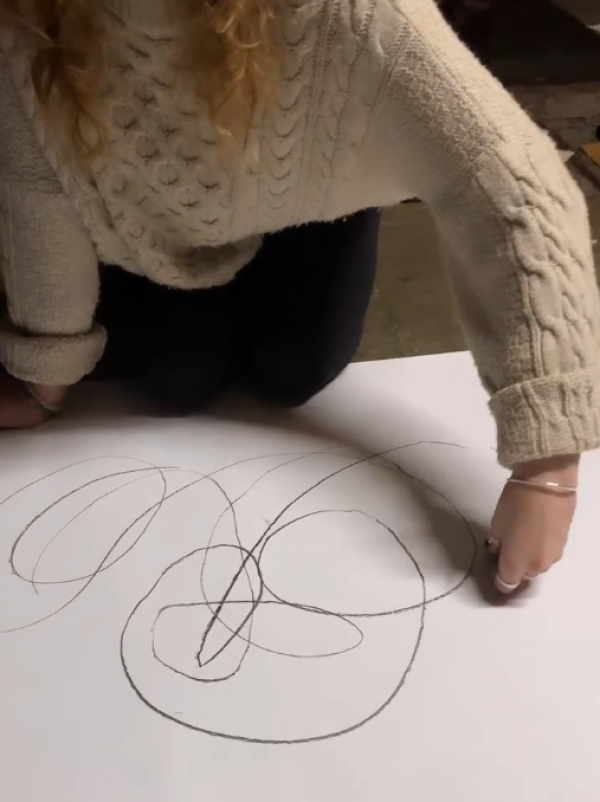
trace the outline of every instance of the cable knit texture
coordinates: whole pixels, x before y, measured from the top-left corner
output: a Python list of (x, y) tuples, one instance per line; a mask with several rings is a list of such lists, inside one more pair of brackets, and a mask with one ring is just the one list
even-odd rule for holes
[(438, 223), (457, 307), (498, 422), (500, 460), (506, 464), (593, 448), (600, 444), (600, 318), (587, 213), (583, 198), (563, 166), (551, 142), (455, 38), (431, 0), (281, 0), (282, 73), (277, 104), (254, 125), (247, 151), (259, 159), (222, 160), (216, 135), (196, 100), (179, 89), (174, 61), (178, 33), (165, 12), (166, 0), (105, 0), (107, 22), (112, 31), (107, 109), (110, 145), (86, 178), (55, 144), (36, 109), (27, 44), (12, 31), (0, 30), (0, 241), (10, 314), (0, 333), (0, 358), (12, 374), (31, 381), (60, 384), (76, 382), (93, 368), (102, 353), (105, 334), (93, 321), (98, 295), (98, 262), (114, 263), (159, 283), (189, 290), (227, 283), (257, 254), (264, 234), (314, 221), (329, 221), (369, 207), (385, 207), (416, 196), (428, 203)]

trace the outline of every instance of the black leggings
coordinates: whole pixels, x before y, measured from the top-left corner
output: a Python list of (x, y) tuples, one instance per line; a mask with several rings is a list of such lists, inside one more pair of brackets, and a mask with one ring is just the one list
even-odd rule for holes
[(313, 224), (269, 236), (255, 259), (228, 286), (206, 290), (186, 291), (166, 288), (116, 268), (104, 267), (98, 318), (108, 331), (108, 347), (96, 373), (99, 378), (140, 382), (160, 404), (172, 411), (184, 413), (199, 410), (232, 382), (241, 382), (262, 398), (284, 406), (300, 406), (334, 380), (349, 364), (359, 345), (375, 279), (380, 213), (370, 210), (335, 223)]

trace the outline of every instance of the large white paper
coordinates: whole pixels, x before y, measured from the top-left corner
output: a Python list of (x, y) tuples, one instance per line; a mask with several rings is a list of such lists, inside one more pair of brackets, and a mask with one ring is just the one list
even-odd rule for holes
[(458, 355), (357, 366), (302, 412), (266, 416), (244, 408), (194, 420), (155, 420), (108, 410), (101, 400), (42, 432), (1, 436), (0, 510), (0, 797), (8, 802), (238, 802), (372, 802), (454, 800), (465, 802), (599, 802), (600, 689), (598, 488), (600, 459), (586, 459), (579, 514), (565, 562), (538, 589), (511, 605), (492, 606), (482, 593), (481, 541), (504, 477), (495, 460), (493, 425), (469, 357)]

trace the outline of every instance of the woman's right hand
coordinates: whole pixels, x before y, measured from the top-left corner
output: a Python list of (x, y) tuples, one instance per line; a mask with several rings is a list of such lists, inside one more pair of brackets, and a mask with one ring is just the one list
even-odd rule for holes
[[(0, 374), (0, 429), (28, 429), (37, 427), (48, 421), (52, 417), (50, 413), (45, 411), (42, 406), (35, 401), (22, 382), (1, 369)], [(67, 393), (67, 388), (51, 388), (35, 387), (37, 395), (52, 407), (61, 407)]]

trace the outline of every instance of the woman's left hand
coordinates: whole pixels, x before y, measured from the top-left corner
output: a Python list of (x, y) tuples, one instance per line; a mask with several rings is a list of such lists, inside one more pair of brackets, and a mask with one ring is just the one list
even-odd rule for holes
[[(37, 427), (45, 423), (52, 417), (32, 396), (27, 390), (23, 382), (9, 375), (4, 368), (0, 367), (0, 429), (29, 429)], [(64, 401), (67, 393), (67, 387), (48, 387), (41, 385), (33, 385), (34, 392), (49, 406), (60, 407)]]
[[(492, 523), (491, 551), (499, 556), (495, 583), (498, 590), (505, 594), (512, 593), (524, 583), (546, 573), (562, 558), (567, 542), (576, 507), (576, 494), (561, 494), (540, 488), (510, 483), (505, 488), (498, 505)], [(545, 460), (521, 466), (514, 471), (513, 477), (541, 483), (551, 482), (570, 487), (576, 487), (578, 480), (579, 456), (573, 456)]]

